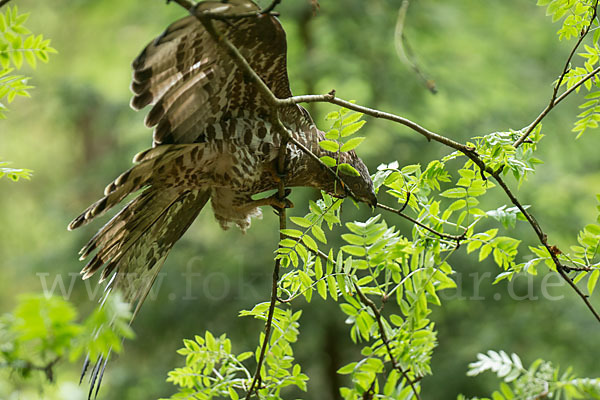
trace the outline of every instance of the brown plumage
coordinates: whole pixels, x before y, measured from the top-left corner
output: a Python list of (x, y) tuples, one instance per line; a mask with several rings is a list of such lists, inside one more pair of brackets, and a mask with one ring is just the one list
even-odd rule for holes
[[(253, 200), (252, 195), (279, 187), (275, 172), (281, 138), (268, 120), (273, 111), (236, 65), (220, 48), (194, 16), (188, 16), (170, 25), (165, 32), (151, 42), (133, 62), (132, 107), (138, 109), (153, 105), (145, 120), (147, 126), (154, 127), (153, 147), (135, 156), (135, 165), (106, 187), (103, 198), (94, 203), (68, 225), (71, 230), (86, 224), (121, 202), (129, 194), (142, 190), (138, 197), (131, 201), (101, 229), (80, 252), (82, 260), (96, 252), (81, 272), (85, 280), (104, 266), (101, 280), (111, 277), (107, 290), (118, 289), (134, 307), (135, 317), (171, 247), (183, 234), (210, 198), (215, 217), (224, 229), (235, 224), (244, 231), (249, 227), (251, 218), (262, 215), (259, 206), (274, 204), (272, 199)], [(254, 17), (213, 22), (217, 30), (228, 37), (275, 95), (281, 99), (291, 96), (287, 74), (285, 32), (276, 18), (268, 14)], [(343, 197), (335, 179), (318, 163), (293, 145), (288, 143), (284, 181), (286, 186), (311, 186)], [(318, 156), (327, 155), (317, 143), (325, 137), (302, 107), (294, 105), (279, 110), (280, 119), (291, 135)], [(376, 201), (368, 170), (352, 150), (340, 155), (339, 163), (350, 163), (361, 175), (357, 177), (341, 175), (358, 199), (373, 205)], [(251, 0), (230, 0), (226, 2), (208, 1), (197, 4), (200, 10), (235, 14), (259, 9)]]

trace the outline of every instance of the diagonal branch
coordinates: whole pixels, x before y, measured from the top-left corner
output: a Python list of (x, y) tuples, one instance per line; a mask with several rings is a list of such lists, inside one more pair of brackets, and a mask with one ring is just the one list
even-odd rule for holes
[[(415, 386), (416, 382), (420, 380), (420, 376), (412, 380), (408, 375), (408, 371), (403, 369), (394, 356), (383, 322), (380, 308), (360, 290), (360, 288), (353, 280), (353, 285), (361, 302), (372, 310), (376, 318), (380, 337), (386, 348), (387, 353), (393, 368), (397, 370), (405, 379), (409, 384), (417, 400), (420, 400), (420, 395)], [(311, 249), (308, 251), (311, 251), (322, 259), (327, 262), (332, 261), (335, 265), (335, 261), (331, 260), (325, 253), (318, 249), (315, 250)]]
[(543, 231), (539, 224), (535, 219), (525, 208), (514, 195), (510, 189), (506, 184), (500, 175), (500, 171), (497, 171), (494, 175), (495, 179), (502, 188), (512, 202), (521, 212), (527, 220), (537, 235), (541, 243), (548, 251), (556, 267), (557, 271), (564, 280), (572, 287), (579, 297), (583, 300), (587, 307), (597, 320), (600, 322), (600, 314), (595, 309), (587, 297), (576, 285), (566, 273), (567, 268), (560, 261), (557, 256), (560, 252), (555, 247), (548, 244), (547, 236)]
[(457, 244), (461, 244), (459, 243), (466, 238), (466, 229), (463, 234), (459, 235), (452, 235), (439, 232), (415, 219), (402, 212), (402, 210), (398, 210), (388, 206), (384, 204), (378, 203), (377, 207), (390, 212), (397, 214), (413, 223), (414, 224), (444, 239), (448, 239), (457, 242)]
[(403, 0), (400, 8), (398, 14), (395, 31), (395, 45), (397, 54), (403, 63), (407, 64), (425, 85), (432, 94), (436, 94), (437, 92), (435, 81), (427, 76), (419, 66), (413, 51), (404, 32), (407, 12), (410, 4), (409, 0)]
[[(281, 258), (276, 258), (272, 278), (271, 296), (267, 319), (265, 326), (265, 335), (261, 346), (259, 358), (257, 363), (256, 370), (249, 389), (245, 396), (245, 400), (249, 400), (255, 390), (259, 389), (259, 384), (262, 366), (263, 365), (273, 325), (273, 319), (276, 303), (278, 299), (277, 293)], [(280, 241), (286, 237), (280, 232), (286, 228), (286, 212), (285, 208), (276, 208), (279, 217)], [(284, 170), (279, 168), (282, 167), (285, 158), (286, 146), (282, 145), (280, 149), (285, 149), (279, 152), (278, 172), (280, 176), (284, 176)], [(279, 200), (284, 201), (285, 197), (285, 184), (282, 178), (279, 183), (278, 194)]]
[(289, 105), (301, 103), (326, 102), (337, 105), (371, 116), (375, 118), (388, 120), (405, 126), (420, 134), (429, 140), (435, 141), (462, 152), (472, 150), (469, 146), (464, 145), (449, 138), (433, 132), (406, 118), (390, 113), (366, 107), (335, 97), (335, 90), (329, 93), (322, 95), (313, 95), (295, 96), (285, 99), (277, 99), (278, 103), (284, 105)]
[(393, 367), (395, 369), (404, 377), (409, 384), (417, 400), (420, 400), (420, 396), (416, 388), (414, 380), (410, 379), (407, 372), (401, 366), (394, 357), (383, 323), (382, 316), (380, 310), (372, 300), (370, 299), (361, 291), (359, 286), (354, 281), (353, 283), (354, 287), (362, 303), (373, 311), (377, 322), (381, 339), (386, 347), (387, 352)]
[(513, 145), (515, 148), (520, 146), (529, 136), (541, 121), (563, 100), (587, 81), (597, 75), (600, 71), (600, 67), (598, 67), (586, 75), (579, 81), (574, 85), (558, 97), (553, 99), (551, 103), (547, 105), (544, 109), (532, 123), (527, 127), (525, 131), (518, 139)]
[(583, 31), (575, 45), (572, 49), (566, 61), (561, 74), (555, 86), (549, 103), (543, 111), (538, 116), (527, 128), (525, 132), (518, 139), (513, 145), (516, 148), (522, 144), (546, 115), (568, 95), (588, 80), (600, 72), (600, 68), (597, 68), (589, 74), (587, 75), (574, 86), (566, 91), (560, 96), (558, 96), (558, 92), (570, 68), (571, 61), (580, 45), (590, 31), (594, 21), (597, 16), (597, 9), (599, 0), (596, 0), (593, 6), (593, 11), (588, 25), (584, 31)]

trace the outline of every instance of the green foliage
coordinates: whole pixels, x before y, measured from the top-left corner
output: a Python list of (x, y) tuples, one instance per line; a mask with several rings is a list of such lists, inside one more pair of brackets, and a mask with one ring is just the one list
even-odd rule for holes
[(528, 369), (524, 367), (518, 355), (514, 353), (510, 355), (503, 351), (498, 352), (490, 350), (485, 354), (481, 353), (477, 355), (478, 361), (469, 364), (468, 376), (475, 376), (487, 371), (493, 372), (504, 381), (500, 383), (500, 390), (492, 393), (491, 399), (500, 400), (546, 398), (561, 399), (567, 400), (584, 398), (589, 399), (600, 399), (600, 379), (576, 378), (570, 368), (561, 373), (560, 369), (549, 362), (539, 359), (533, 362)]
[(82, 323), (77, 323), (77, 311), (71, 303), (61, 298), (30, 294), (21, 296), (14, 312), (3, 315), (0, 319), (0, 367), (12, 374), (16, 374), (23, 379), (31, 378), (35, 372), (40, 373), (49, 380), (53, 380), (53, 367), (60, 360), (69, 359), (74, 362), (82, 353), (89, 352), (91, 357), (108, 354), (111, 350), (117, 353), (121, 351), (122, 338), (130, 338), (134, 336), (128, 324), (131, 316), (128, 305), (122, 302), (120, 295), (109, 295), (102, 308), (96, 311)]
[[(547, 7), (547, 15), (552, 16), (553, 22), (563, 19), (561, 27), (558, 32), (559, 40), (584, 39), (583, 35), (589, 31), (593, 33), (589, 44), (584, 43), (585, 51), (577, 54), (583, 59), (583, 66), (569, 65), (565, 75), (559, 79), (558, 84), (563, 85), (569, 90), (584, 81), (583, 86), (588, 93), (585, 97), (587, 101), (579, 106), (583, 111), (579, 114), (573, 130), (578, 138), (589, 129), (597, 128), (600, 120), (600, 107), (598, 100), (600, 93), (598, 89), (598, 80), (593, 78), (599, 65), (599, 46), (600, 34), (598, 18), (591, 18), (596, 15), (594, 9), (597, 5), (597, 1), (593, 0), (538, 0), (538, 5)], [(576, 87), (578, 92), (580, 87)]]
[(225, 396), (235, 400), (239, 399), (236, 389), (241, 389), (251, 377), (250, 373), (245, 367), (242, 362), (251, 357), (253, 353), (247, 352), (237, 355), (231, 354), (231, 342), (224, 334), (217, 338), (207, 331), (204, 338), (197, 335), (194, 340), (184, 339), (184, 347), (177, 352), (186, 357), (186, 367), (178, 368), (170, 372), (167, 380), (181, 387), (179, 392), (170, 399), (196, 399), (211, 398), (215, 396)]
[[(27, 360), (31, 363), (35, 362), (46, 363), (50, 360), (62, 357), (69, 351), (73, 340), (82, 330), (81, 326), (75, 323), (77, 315), (73, 305), (60, 298), (53, 298), (47, 299), (43, 296), (35, 295), (26, 295), (21, 297), (18, 305), (13, 313), (3, 316), (2, 332), (1, 336), (5, 339), (2, 346), (2, 357), (7, 364), (18, 364), (18, 360)], [(24, 375), (31, 371), (22, 371)]]
[[(31, 67), (36, 68), (36, 59), (48, 63), (49, 53), (56, 53), (55, 49), (50, 46), (50, 40), (44, 39), (42, 34), (35, 36), (24, 25), (30, 13), (20, 14), (16, 6), (12, 7), (7, 7), (4, 13), (0, 12), (0, 119), (4, 119), (7, 108), (2, 102), (4, 98), (9, 104), (18, 96), (29, 97), (28, 89), (33, 88), (28, 83), (29, 77), (19, 74), (14, 74), (15, 70), (21, 69), (24, 59)], [(5, 176), (16, 182), (21, 178), (30, 179), (32, 170), (7, 168), (8, 162), (0, 162), (0, 179)]]
[[(577, 283), (587, 277), (587, 283), (586, 287), (589, 295), (592, 295), (597, 285), (600, 274), (600, 225), (597, 223), (592, 223), (585, 226), (579, 233), (577, 237), (578, 244), (570, 246), (571, 252), (567, 253), (558, 252), (555, 256), (567, 270), (570, 268), (577, 273), (573, 278), (573, 282)], [(541, 262), (551, 271), (556, 271), (556, 265), (551, 254), (545, 246), (528, 246), (532, 254), (527, 261), (515, 265), (507, 271), (498, 275), (495, 282), (505, 279), (511, 279), (517, 273), (525, 272), (533, 275), (537, 275), (537, 267)], [(597, 195), (598, 200), (600, 203), (600, 195)], [(597, 219), (600, 223), (600, 214)], [(600, 205), (597, 207), (600, 212)]]
[[(261, 346), (257, 346), (256, 353), (249, 351), (237, 355), (232, 352), (232, 343), (224, 334), (217, 338), (207, 331), (203, 337), (197, 335), (194, 340), (184, 339), (184, 347), (177, 352), (186, 357), (185, 366), (171, 371), (167, 380), (179, 386), (179, 391), (169, 399), (208, 399), (216, 397), (224, 397), (236, 400), (245, 396), (244, 391), (250, 387), (253, 377), (250, 371), (245, 365), (255, 353), (255, 361), (259, 359)], [(300, 311), (293, 313), (288, 309), (275, 308), (273, 319), (274, 331), (269, 339), (268, 348), (261, 371), (261, 385), (257, 392), (260, 398), (281, 399), (281, 390), (289, 386), (295, 386), (305, 391), (308, 377), (302, 373), (300, 365), (293, 362), (294, 357), (291, 345), (298, 340)], [(270, 303), (262, 303), (255, 306), (252, 310), (242, 311), (239, 316), (249, 316), (266, 321)], [(263, 343), (265, 333), (260, 333), (259, 344)]]
[(365, 137), (350, 137), (360, 130), (367, 121), (361, 120), (363, 114), (351, 111), (346, 108), (342, 108), (338, 111), (330, 112), (326, 117), (327, 120), (333, 120), (330, 130), (325, 135), (326, 139), (319, 142), (320, 147), (324, 150), (334, 153), (334, 157), (328, 156), (323, 156), (319, 159), (330, 168), (335, 168), (336, 174), (340, 172), (346, 175), (355, 176), (359, 175), (358, 171), (348, 163), (339, 163), (339, 158), (341, 153), (350, 151), (355, 149), (364, 141)]
[(84, 320), (82, 333), (75, 342), (75, 346), (70, 358), (74, 361), (84, 354), (88, 354), (91, 359), (95, 359), (101, 356), (106, 356), (110, 350), (118, 354), (122, 349), (123, 339), (133, 339), (135, 336), (130, 324), (132, 316), (129, 304), (123, 301), (119, 292), (108, 295), (102, 306), (95, 309), (93, 313)]
[[(24, 96), (29, 97), (28, 89), (33, 88), (27, 83), (29, 79), (27, 76), (14, 74), (14, 69), (19, 70), (25, 62), (35, 69), (38, 60), (46, 63), (49, 59), (49, 54), (57, 52), (50, 45), (50, 40), (44, 38), (42, 34), (36, 35), (24, 26), (30, 13), (18, 13), (17, 5), (13, 7), (6, 7), (6, 11), (0, 14), (0, 100), (5, 99), (10, 104), (16, 96)], [(0, 118), (6, 117), (3, 113), (7, 107), (0, 102)]]
[(538, 0), (537, 4), (540, 6), (547, 6), (546, 14), (552, 17), (552, 21), (555, 22), (564, 18), (562, 25), (557, 34), (560, 40), (576, 38), (581, 35), (582, 30), (586, 28), (590, 23), (590, 19), (593, 13), (593, 8), (596, 3), (594, 0)]
[(0, 179), (5, 176), (11, 180), (16, 182), (20, 179), (24, 179), (29, 180), (32, 174), (32, 171), (28, 169), (18, 169), (7, 167), (11, 164), (8, 162), (0, 161)]

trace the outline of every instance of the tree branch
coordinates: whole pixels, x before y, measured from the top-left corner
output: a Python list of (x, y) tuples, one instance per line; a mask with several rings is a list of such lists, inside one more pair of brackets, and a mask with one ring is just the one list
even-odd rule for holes
[(419, 78), (420, 78), (427, 88), (432, 94), (437, 94), (437, 89), (434, 80), (429, 78), (420, 68), (408, 40), (404, 34), (404, 30), (407, 12), (410, 4), (409, 0), (403, 0), (400, 8), (398, 14), (395, 31), (395, 43), (396, 51), (401, 61), (408, 65)]
[(381, 339), (386, 347), (387, 352), (393, 367), (395, 369), (404, 377), (409, 384), (416, 398), (420, 400), (419, 394), (415, 386), (415, 382), (409, 378), (408, 374), (395, 359), (384, 327), (380, 310), (372, 300), (371, 300), (361, 291), (359, 286), (353, 281), (353, 285), (362, 303), (373, 311), (377, 322)]
[(462, 152), (472, 150), (471, 148), (449, 138), (430, 131), (416, 123), (403, 117), (390, 113), (366, 107), (335, 97), (335, 91), (331, 91), (330, 93), (321, 95), (313, 95), (295, 96), (285, 99), (277, 99), (278, 103), (282, 105), (289, 105), (301, 103), (326, 102), (337, 105), (380, 119), (384, 119), (401, 124), (408, 127), (426, 138), (430, 141), (435, 141)]
[(11, 1), (12, 0), (0, 0), (0, 8), (1, 8)]
[(568, 268), (568, 267), (563, 266), (557, 256), (560, 251), (553, 246), (549, 245), (547, 239), (547, 235), (544, 233), (539, 224), (532, 215), (528, 212), (514, 195), (510, 189), (503, 180), (500, 175), (500, 170), (494, 174), (494, 178), (502, 188), (512, 202), (522, 213), (532, 227), (539, 239), (541, 243), (548, 251), (556, 267), (557, 271), (561, 276), (575, 291), (579, 297), (583, 300), (587, 307), (597, 320), (600, 322), (600, 314), (598, 313), (590, 302), (588, 298), (576, 285), (565, 272)]
[[(335, 99), (333, 92), (325, 95), (316, 95), (300, 96), (279, 100), (286, 104), (294, 104), (297, 102), (327, 102), (340, 105), (349, 109), (377, 118), (386, 119), (406, 126), (430, 140), (433, 140), (461, 152), (474, 162), (480, 169), (482, 173), (485, 172), (492, 176), (500, 185), (513, 204), (518, 207), (534, 230), (543, 245), (553, 254), (551, 248), (547, 242), (546, 235), (532, 215), (526, 211), (505, 183), (501, 176), (502, 168), (495, 171), (488, 167), (472, 147), (460, 143), (441, 135), (434, 133), (407, 119), (396, 115), (365, 107), (336, 98)], [(587, 298), (564, 272), (567, 267), (563, 266), (555, 255), (553, 255), (553, 260), (560, 274), (582, 299), (597, 320), (600, 322), (600, 316), (591, 304)], [(598, 67), (570, 89), (557, 98), (554, 102), (555, 105), (563, 100), (578, 87), (593, 76), (600, 72), (600, 67)], [(389, 211), (395, 212), (391, 208)], [(438, 232), (432, 231), (438, 235)]]
[(518, 139), (513, 145), (516, 148), (520, 146), (528, 137), (532, 133), (535, 128), (550, 112), (555, 107), (563, 100), (574, 91), (587, 81), (593, 77), (600, 73), (600, 67), (596, 67), (593, 71), (586, 75), (578, 82), (550, 103), (527, 128), (525, 132)]
[(513, 145), (516, 148), (520, 146), (549, 112), (574, 90), (576, 89), (588, 80), (600, 72), (600, 67), (596, 69), (586, 76), (571, 88), (564, 92), (561, 96), (557, 97), (561, 85), (570, 68), (571, 61), (576, 51), (584, 39), (589, 33), (594, 20), (597, 16), (598, 0), (596, 0), (593, 8), (593, 12), (588, 25), (584, 32), (580, 36), (568, 57), (563, 68), (563, 70), (555, 86), (549, 103), (543, 111), (538, 116), (527, 128), (525, 132)]
[(549, 104), (553, 104), (557, 96), (558, 91), (566, 75), (569, 70), (572, 59), (576, 51), (584, 39), (589, 33), (594, 20), (596, 18), (597, 14), (598, 0), (596, 0), (593, 7), (593, 11), (589, 23), (584, 32), (583, 31), (578, 40), (573, 48), (570, 53), (566, 61), (559, 79), (556, 84)]
[[(361, 291), (359, 286), (353, 281), (354, 288), (363, 304), (372, 310), (376, 318), (381, 339), (384, 344), (393, 367), (395, 369), (404, 377), (409, 384), (416, 398), (420, 400), (419, 394), (416, 388), (415, 384), (420, 378), (412, 381), (408, 375), (408, 372), (403, 369), (396, 360), (394, 356), (383, 324), (381, 312), (374, 302), (371, 300)], [(308, 249), (326, 262), (331, 261), (327, 255), (317, 248), (316, 250), (310, 249)], [(333, 261), (334, 265), (335, 261)]]

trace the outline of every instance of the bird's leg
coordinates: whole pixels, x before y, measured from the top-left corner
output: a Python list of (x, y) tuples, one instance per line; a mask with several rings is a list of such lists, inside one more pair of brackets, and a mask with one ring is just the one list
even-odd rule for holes
[[(279, 184), (286, 176), (279, 173), (278, 170), (277, 164), (277, 160), (274, 160), (274, 161), (267, 164), (265, 168), (265, 169), (271, 176), (273, 180), (276, 184)], [(288, 195), (287, 193), (286, 196)]]

